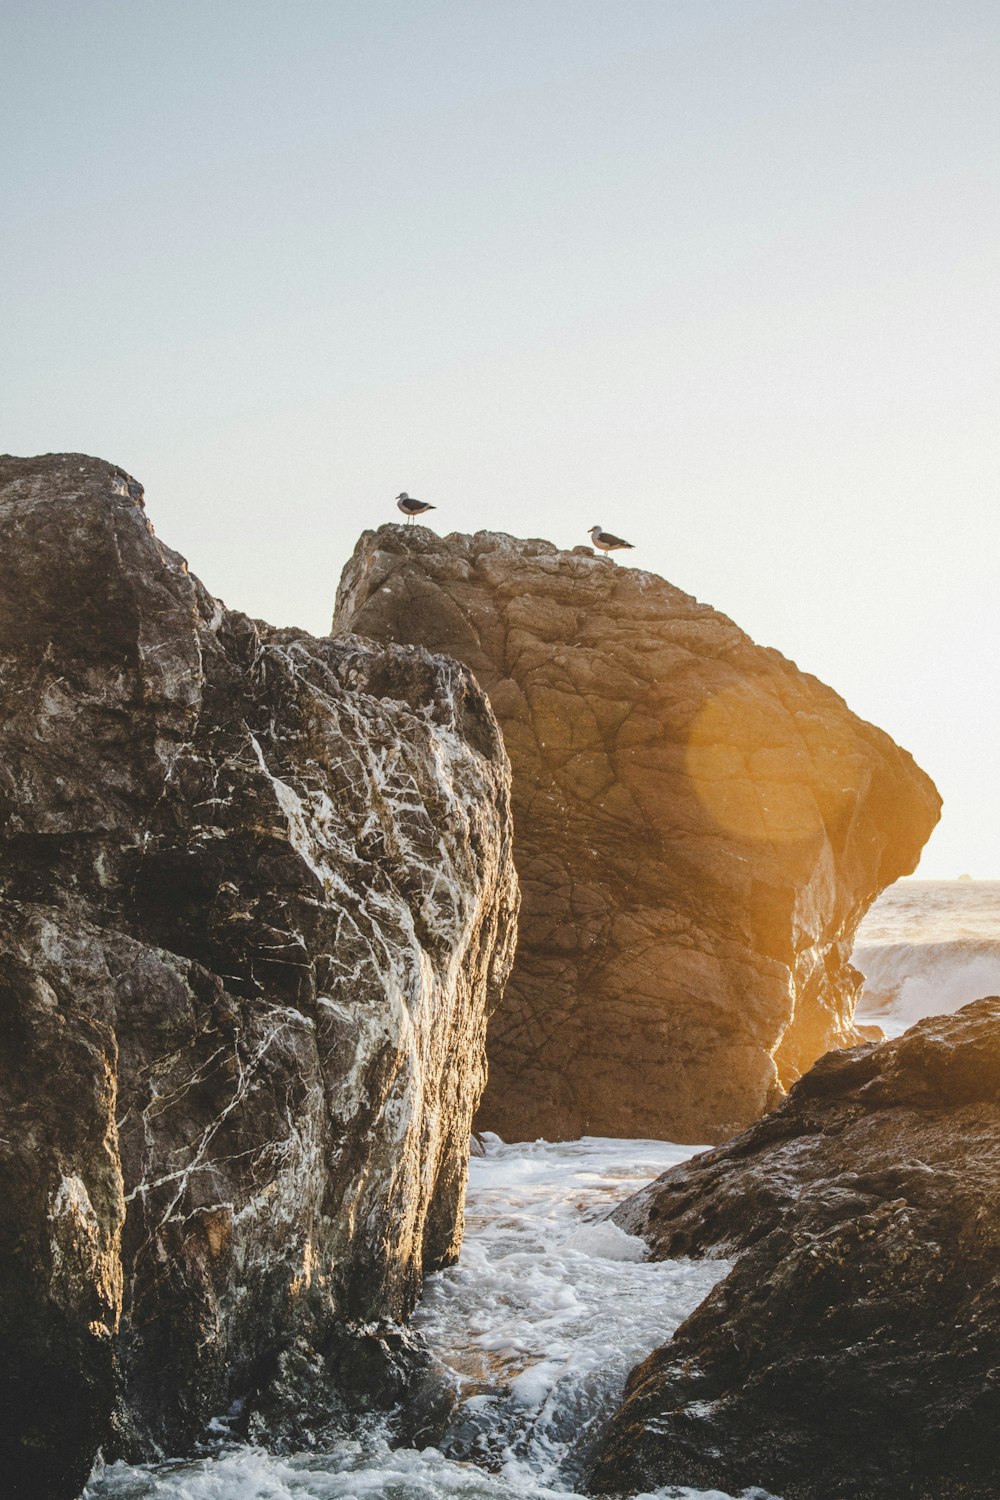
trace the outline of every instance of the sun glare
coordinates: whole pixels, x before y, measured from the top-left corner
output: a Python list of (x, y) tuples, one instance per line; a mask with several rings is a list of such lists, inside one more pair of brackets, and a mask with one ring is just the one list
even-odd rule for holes
[(744, 839), (785, 843), (803, 841), (823, 830), (823, 817), (809, 783), (809, 760), (803, 747), (792, 739), (787, 711), (741, 685), (723, 690), (706, 701), (691, 726), (686, 755), (687, 770), (700, 803), (718, 826)]

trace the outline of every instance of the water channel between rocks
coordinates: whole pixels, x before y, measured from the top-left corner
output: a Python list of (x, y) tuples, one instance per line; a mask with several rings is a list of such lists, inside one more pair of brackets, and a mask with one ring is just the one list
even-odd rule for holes
[[(225, 1444), (201, 1458), (149, 1466), (114, 1465), (92, 1478), (85, 1500), (385, 1500), (538, 1500), (575, 1497), (600, 1424), (614, 1409), (629, 1370), (673, 1331), (727, 1271), (725, 1261), (646, 1263), (643, 1244), (602, 1219), (615, 1202), (697, 1149), (658, 1141), (585, 1138), (574, 1142), (507, 1145), (488, 1137), (486, 1156), (472, 1159), (464, 1246), (459, 1265), (429, 1278), (414, 1323), (455, 1380), (459, 1401), (440, 1447), (392, 1450), (374, 1434), (291, 1457)], [(652, 1494), (701, 1500), (724, 1500), (717, 1491), (667, 1489)]]

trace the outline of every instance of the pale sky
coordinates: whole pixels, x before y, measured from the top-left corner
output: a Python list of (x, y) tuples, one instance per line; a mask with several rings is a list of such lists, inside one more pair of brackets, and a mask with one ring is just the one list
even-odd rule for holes
[(395, 519), (399, 489), (437, 503), (437, 530), (500, 529), (576, 545), (596, 521), (637, 543), (628, 560), (667, 576), (818, 675), (914, 753), (945, 795), (945, 815), (919, 873), (999, 877), (1000, 395), (1000, 6), (989, 0), (267, 0), (7, 0), (1, 9), (0, 448), (15, 453), (80, 450), (118, 462), (143, 481), (156, 530), (227, 603), (276, 622), (327, 631), (338, 575), (361, 529)]

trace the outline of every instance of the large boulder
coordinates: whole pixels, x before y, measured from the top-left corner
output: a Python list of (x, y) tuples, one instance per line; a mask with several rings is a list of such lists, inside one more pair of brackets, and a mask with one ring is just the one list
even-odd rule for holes
[(654, 1257), (736, 1255), (735, 1267), (667, 1344), (634, 1371), (592, 1477), (600, 1492), (689, 1485), (737, 1492), (757, 1484), (789, 1500), (997, 1500), (1000, 1482), (1000, 997), (972, 1003), (955, 1015), (924, 1020), (895, 1042), (829, 1054), (797, 1085), (779, 1109), (735, 1140), (674, 1169), (621, 1206), (612, 1217), (624, 1230), (647, 1237)]
[(853, 715), (838, 695), (776, 652), (758, 647), (727, 618), (655, 576), (592, 555), (488, 532), (440, 538), (424, 527), (386, 526), (363, 535), (341, 581), (333, 627), (385, 642), (415, 642), (456, 657), (474, 670), (501, 723), (513, 770), (515, 853), (523, 897), (516, 967), (488, 1038), (490, 1079), (478, 1123), (508, 1138), (599, 1134), (721, 1141), (758, 1116), (822, 1053), (860, 1040), (852, 1019), (860, 978), (848, 963), (857, 923), (879, 890), (913, 868), (940, 811), (935, 786), (887, 735)]
[(489, 705), (468, 670), (420, 650), (277, 631), (224, 608), (151, 533), (138, 483), (102, 460), (68, 455), (0, 461), (0, 1464), (5, 1495), (57, 1500), (79, 1493), (97, 1448), (138, 1458), (188, 1449), (211, 1416), (242, 1410), (243, 1430), (301, 1440), (303, 1390), (335, 1415), (406, 1376), (406, 1339), (392, 1326), (411, 1309), (424, 1273), (458, 1254), (471, 1117), (483, 1086), (485, 1028), (512, 959), (516, 911), (506, 755)]

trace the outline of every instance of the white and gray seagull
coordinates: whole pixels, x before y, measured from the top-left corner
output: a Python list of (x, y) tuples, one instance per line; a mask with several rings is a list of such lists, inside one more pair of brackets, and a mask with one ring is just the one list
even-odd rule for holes
[(408, 522), (413, 520), (413, 518), (437, 507), (411, 497), (404, 491), (396, 497), (397, 508), (407, 517)]
[(616, 550), (633, 549), (634, 545), (615, 535), (605, 531), (598, 525), (591, 527), (589, 532), (594, 547), (606, 554)]

